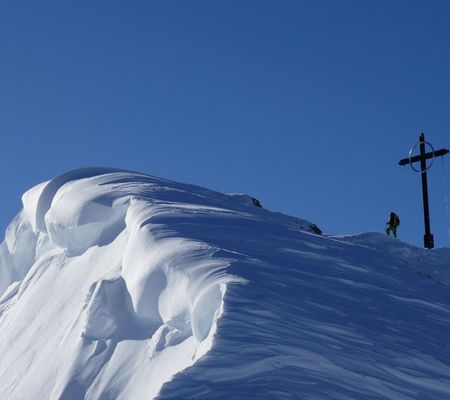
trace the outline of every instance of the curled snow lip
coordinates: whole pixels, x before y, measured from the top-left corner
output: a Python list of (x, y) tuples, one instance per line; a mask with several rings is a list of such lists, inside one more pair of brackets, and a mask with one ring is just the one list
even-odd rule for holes
[(52, 204), (54, 197), (60, 188), (67, 183), (73, 181), (105, 174), (120, 172), (131, 173), (133, 172), (131, 171), (106, 167), (86, 167), (68, 171), (61, 174), (52, 179), (46, 184), (41, 193), (36, 207), (35, 222), (36, 229), (46, 232), (45, 216)]

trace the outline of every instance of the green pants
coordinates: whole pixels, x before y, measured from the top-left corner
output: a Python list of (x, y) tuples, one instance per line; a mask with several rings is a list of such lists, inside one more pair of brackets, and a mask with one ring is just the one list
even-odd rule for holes
[(395, 226), (389, 225), (386, 229), (386, 234), (389, 235), (390, 235), (391, 230), (392, 232), (394, 237), (397, 238), (397, 233), (396, 231), (397, 227)]

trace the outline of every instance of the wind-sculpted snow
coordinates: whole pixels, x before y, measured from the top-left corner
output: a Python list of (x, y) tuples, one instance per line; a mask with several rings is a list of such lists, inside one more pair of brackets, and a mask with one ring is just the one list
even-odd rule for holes
[(23, 197), (24, 208), (9, 226), (0, 250), (0, 398), (11, 399), (269, 399), (400, 399), (450, 399), (450, 349), (446, 342), (450, 325), (450, 252), (447, 248), (425, 251), (377, 233), (335, 237), (316, 235), (317, 228), (309, 222), (258, 208), (254, 199), (244, 195), (230, 195), (132, 172), (98, 167), (67, 172), (28, 191)]

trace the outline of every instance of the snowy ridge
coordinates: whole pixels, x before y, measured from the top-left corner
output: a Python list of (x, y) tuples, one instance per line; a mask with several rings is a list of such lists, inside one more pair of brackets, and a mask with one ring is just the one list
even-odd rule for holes
[[(225, 270), (233, 260), (232, 254), (189, 235), (181, 235), (172, 228), (193, 221), (212, 218), (226, 221), (238, 217), (249, 218), (248, 210), (254, 211), (252, 200), (248, 196), (224, 195), (190, 185), (183, 185), (137, 173), (101, 168), (86, 168), (65, 173), (28, 191), (23, 197), (24, 208), (9, 226), (0, 252), (1, 326), (3, 363), (1, 376), (7, 376), (12, 365), (21, 373), (20, 398), (71, 398), (97, 398), (101, 396), (137, 398), (154, 396), (170, 377), (193, 363), (209, 349), (228, 282), (243, 282)], [(2, 380), (0, 388), (1, 397), (16, 394), (14, 378)], [(125, 373), (128, 384), (121, 382), (119, 388), (109, 381), (130, 363)], [(52, 356), (52, 367), (48, 367), (49, 348), (47, 343), (58, 346), (58, 354)], [(21, 352), (31, 346), (36, 353), (30, 362), (30, 354)], [(288, 219), (291, 223), (302, 224), (300, 220)], [(177, 362), (167, 362), (167, 354)], [(41, 333), (51, 331), (51, 337)]]
[(223, 194), (195, 186), (177, 183), (139, 173), (103, 168), (88, 168), (67, 172), (28, 191), (23, 197), (24, 208), (8, 227), (0, 252), (0, 398), (16, 399), (241, 399), (450, 399), (450, 349), (446, 338), (450, 327), (449, 248), (425, 251), (377, 233), (336, 237), (319, 236), (310, 222), (258, 208), (250, 196)]

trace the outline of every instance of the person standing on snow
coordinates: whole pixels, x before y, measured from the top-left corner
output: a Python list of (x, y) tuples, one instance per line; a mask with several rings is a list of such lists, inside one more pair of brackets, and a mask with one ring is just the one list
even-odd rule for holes
[(398, 216), (394, 212), (390, 212), (390, 217), (389, 222), (385, 223), (389, 226), (386, 229), (386, 234), (389, 235), (390, 235), (391, 230), (392, 232), (394, 237), (397, 238), (397, 228), (400, 224), (400, 220)]

